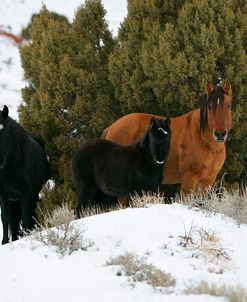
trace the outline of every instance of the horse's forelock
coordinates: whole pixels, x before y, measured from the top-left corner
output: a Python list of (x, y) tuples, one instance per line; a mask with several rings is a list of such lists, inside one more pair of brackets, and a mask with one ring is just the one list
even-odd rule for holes
[(218, 107), (216, 106), (223, 103), (224, 101), (224, 93), (222, 88), (220, 87), (222, 86), (216, 86), (216, 88), (212, 93), (208, 95), (206, 94), (202, 95), (199, 99), (200, 111), (200, 130), (203, 131), (205, 130), (208, 122), (208, 118), (207, 109), (208, 106), (212, 106), (214, 111)]
[(217, 106), (220, 102), (221, 105), (224, 101), (224, 93), (221, 87), (222, 86), (216, 86), (216, 89), (208, 96), (208, 100), (207, 101), (208, 105), (212, 105), (214, 110), (215, 110)]

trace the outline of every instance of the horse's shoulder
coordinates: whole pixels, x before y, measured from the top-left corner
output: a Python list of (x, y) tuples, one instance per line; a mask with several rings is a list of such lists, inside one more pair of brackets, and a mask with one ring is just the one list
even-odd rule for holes
[(192, 110), (188, 112), (173, 118), (171, 118), (171, 122), (174, 123), (182, 123), (190, 121), (197, 115), (198, 117), (199, 113), (199, 109), (195, 109), (193, 110)]
[(35, 143), (33, 144), (38, 144), (40, 146), (44, 149), (45, 147), (44, 142), (41, 137), (35, 134), (31, 133), (27, 133), (28, 135), (29, 140), (32, 144)]
[(193, 131), (193, 135), (196, 131), (198, 134), (200, 130), (197, 121), (198, 118), (199, 120), (199, 111), (197, 110), (193, 110), (189, 112), (177, 117), (171, 119), (171, 132), (173, 136), (177, 136), (181, 138), (190, 139), (190, 135)]

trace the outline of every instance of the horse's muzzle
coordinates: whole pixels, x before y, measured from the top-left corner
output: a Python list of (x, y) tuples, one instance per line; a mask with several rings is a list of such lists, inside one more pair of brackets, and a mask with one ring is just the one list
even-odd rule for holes
[(228, 131), (226, 130), (222, 131), (218, 131), (214, 130), (213, 133), (214, 140), (217, 142), (225, 142), (227, 138), (228, 134)]

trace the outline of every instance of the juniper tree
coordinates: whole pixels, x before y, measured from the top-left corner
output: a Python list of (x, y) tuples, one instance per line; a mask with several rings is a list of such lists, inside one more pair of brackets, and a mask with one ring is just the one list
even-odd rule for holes
[[(28, 25), (24, 28), (23, 28), (21, 32), (21, 36), (26, 40), (30, 40), (31, 38), (31, 32), (30, 32), (32, 25), (33, 22), (36, 17), (39, 16), (39, 13), (36, 13), (32, 15), (31, 20)], [(56, 20), (64, 21), (69, 24), (69, 22), (66, 16), (58, 14), (55, 12), (51, 12), (51, 14), (54, 18)]]
[(86, 1), (84, 6), (81, 6), (76, 13), (74, 21), (72, 25), (73, 47), (72, 57), (70, 58), (73, 77), (70, 82), (71, 87), (74, 87), (74, 100), (71, 112), (71, 118), (73, 122), (73, 127), (80, 135), (84, 139), (100, 136), (103, 129), (116, 119), (119, 104), (114, 100), (113, 93), (113, 87), (109, 80), (108, 65), (108, 58), (113, 49), (114, 41), (104, 18), (106, 12), (102, 6), (101, 1), (95, 0), (93, 1)]
[(74, 20), (71, 25), (63, 20), (56, 18), (44, 7), (40, 13), (34, 20), (30, 30), (31, 34), (31, 43), (23, 47), (21, 51), (21, 59), (27, 85), (22, 91), (23, 98), (25, 102), (19, 109), (21, 122), (26, 129), (40, 134), (44, 141), (50, 160), (55, 187), (51, 194), (53, 199), (60, 203), (70, 199), (72, 195), (71, 191), (72, 185), (70, 166), (70, 160), (77, 147), (85, 140), (99, 135), (109, 122), (114, 120), (114, 107), (113, 88), (108, 79), (108, 57), (113, 47), (114, 42), (105, 20), (105, 11), (99, 0), (89, 0), (77, 10)]
[(153, 90), (153, 84), (150, 80), (149, 74), (144, 71), (145, 67), (143, 63), (143, 56), (152, 64), (151, 52), (157, 45), (159, 37), (167, 22), (176, 22), (176, 18), (180, 7), (184, 1), (146, 0), (128, 0), (128, 14), (121, 26), (119, 31), (118, 44), (115, 49), (114, 53), (111, 57), (109, 66), (110, 72), (110, 78), (115, 87), (116, 96), (120, 103), (122, 114), (125, 114), (129, 112), (136, 111), (159, 113), (159, 109), (156, 105), (157, 98)]

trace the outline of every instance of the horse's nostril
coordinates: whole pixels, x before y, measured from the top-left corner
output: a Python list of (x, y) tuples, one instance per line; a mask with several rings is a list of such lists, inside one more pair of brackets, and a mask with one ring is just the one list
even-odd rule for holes
[(223, 130), (225, 131), (218, 131), (214, 130), (213, 134), (217, 141), (221, 141), (225, 140), (227, 135), (227, 131)]

